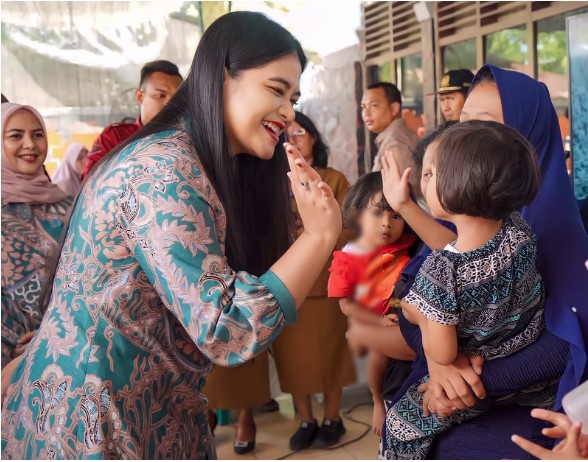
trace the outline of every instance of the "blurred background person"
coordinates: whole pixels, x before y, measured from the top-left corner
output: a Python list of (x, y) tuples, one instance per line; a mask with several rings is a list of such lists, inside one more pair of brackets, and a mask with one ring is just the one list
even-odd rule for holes
[(457, 70), (451, 70), (444, 74), (439, 88), (437, 92), (439, 104), (444, 121), (459, 121), (460, 115), (469, 91), (474, 75), (469, 69), (459, 69)]
[(72, 143), (67, 149), (65, 155), (64, 160), (59, 167), (53, 176), (52, 182), (65, 192), (75, 198), (79, 194), (82, 185), (81, 178), (85, 167), (88, 150), (85, 146), (80, 143)]
[[(306, 300), (299, 310), (298, 322), (286, 327), (273, 345), (273, 350), (282, 391), (292, 394), (294, 402), (301, 424), (290, 440), (289, 445), (291, 450), (304, 450), (314, 443), (318, 447), (327, 447), (338, 443), (345, 430), (340, 414), (340, 409), (343, 387), (356, 381), (354, 362), (346, 341), (347, 319), (340, 309), (338, 300), (328, 298), (327, 289), (331, 259), (329, 259)], [(348, 180), (342, 173), (327, 166), (328, 160), (328, 148), (314, 123), (304, 114), (296, 112), (294, 121), (288, 128), (289, 140), (300, 152), (306, 161), (331, 188), (340, 207), (350, 187)], [(323, 419), (320, 427), (312, 412), (311, 397), (312, 393), (323, 393), (325, 398)], [(335, 248), (340, 249), (348, 240), (349, 232), (343, 229)], [(296, 212), (295, 201), (291, 202)], [(302, 223), (298, 217), (297, 223)]]
[(418, 136), (406, 123), (402, 116), (402, 98), (401, 93), (397, 86), (387, 82), (380, 82), (369, 85), (364, 93), (361, 102), (361, 108), (362, 118), (369, 131), (377, 135), (375, 142), (378, 150), (374, 159), (373, 172), (382, 170), (381, 159), (387, 150), (392, 152), (402, 172), (408, 168), (413, 168), (410, 177), (411, 191), (420, 203), (424, 203), (420, 189), (420, 171), (413, 162), (412, 154), (419, 140)]
[(34, 108), (13, 103), (2, 103), (1, 217), (2, 271), (1, 296), (2, 303), (1, 354), (2, 368), (22, 352), (41, 322), (42, 316), (39, 306), (39, 296), (46, 277), (46, 263), (58, 249), (72, 202), (72, 197), (54, 185), (46, 174), (43, 165), (48, 152), (47, 134), (43, 118)]
[(165, 60), (159, 60), (145, 64), (141, 70), (140, 86), (136, 91), (136, 100), (140, 107), (140, 116), (132, 123), (127, 122), (115, 123), (106, 127), (96, 140), (88, 156), (82, 177), (82, 181), (97, 163), (111, 150), (120, 144), (147, 124), (153, 119), (176, 92), (183, 80), (178, 68), (175, 64)]

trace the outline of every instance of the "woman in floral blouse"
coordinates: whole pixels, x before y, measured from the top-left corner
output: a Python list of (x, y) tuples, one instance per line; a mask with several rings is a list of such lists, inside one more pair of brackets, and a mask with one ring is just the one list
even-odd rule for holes
[[(12, 376), (2, 408), (2, 458), (66, 458), (197, 459), (215, 456), (206, 418), (206, 398), (199, 392), (213, 364), (240, 365), (268, 347), (287, 323), (296, 320), (296, 307), (302, 303), (327, 260), (341, 229), (340, 211), (331, 190), (290, 145), (282, 145), (284, 131), (294, 118), (293, 105), (299, 97), (299, 78), (307, 61), (299, 44), (286, 30), (259, 13), (237, 12), (220, 17), (203, 35), (188, 77), (174, 97), (150, 124), (104, 158), (87, 180), (75, 206), (50, 293), (46, 296), (47, 310), (39, 331), (23, 355), (9, 366)], [(286, 176), (287, 168), (305, 230), (290, 247), (293, 231)]]
[(43, 165), (47, 155), (48, 146), (45, 125), (41, 115), (32, 107), (7, 102), (2, 104), (2, 208), (1, 212), (2, 232), (2, 283), (1, 290), (2, 312), (2, 368), (24, 350), (24, 346), (41, 323), (42, 313), (39, 307), (39, 298), (42, 286), (47, 279), (46, 264), (58, 250), (73, 199), (51, 182), (44, 171)]

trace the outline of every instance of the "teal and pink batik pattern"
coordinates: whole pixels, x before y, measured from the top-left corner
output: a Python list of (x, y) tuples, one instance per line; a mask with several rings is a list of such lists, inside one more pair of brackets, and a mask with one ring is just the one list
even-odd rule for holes
[(51, 302), (40, 328), (15, 373), (2, 412), (2, 457), (23, 459), (40, 458), (65, 458), (200, 459), (215, 456), (205, 414), (207, 403), (200, 391), (212, 364), (235, 366), (243, 363), (270, 346), (285, 324), (296, 319), (296, 306), (285, 285), (270, 271), (259, 277), (230, 269), (224, 254), (226, 219), (223, 207), (209, 179), (205, 175), (184, 130), (162, 132), (137, 141), (98, 168), (85, 185), (75, 209), (61, 257)]

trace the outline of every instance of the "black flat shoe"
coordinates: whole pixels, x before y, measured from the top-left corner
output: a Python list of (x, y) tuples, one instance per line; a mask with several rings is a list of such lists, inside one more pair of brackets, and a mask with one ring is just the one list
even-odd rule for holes
[(304, 420), (298, 429), (295, 433), (291, 438), (289, 442), (289, 448), (294, 451), (300, 451), (309, 448), (313, 442), (317, 434), (318, 430), (318, 423), (316, 419), (310, 422)]
[(346, 431), (346, 430), (341, 420), (335, 420), (325, 419), (317, 434), (315, 446), (319, 448), (324, 448), (329, 447), (335, 445), (340, 442), (341, 437)]
[(256, 409), (261, 412), (267, 413), (279, 411), (279, 406), (278, 402), (274, 399), (273, 399), (268, 402), (262, 405), (257, 407)]

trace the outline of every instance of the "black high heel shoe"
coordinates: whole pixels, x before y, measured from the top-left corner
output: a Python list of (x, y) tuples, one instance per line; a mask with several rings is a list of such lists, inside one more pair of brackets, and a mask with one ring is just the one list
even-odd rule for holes
[[(252, 452), (255, 449), (256, 441), (255, 442), (255, 435), (253, 441), (238, 441), (235, 439), (233, 446), (235, 454), (242, 455)], [(254, 424), (254, 432), (256, 435), (256, 428)]]

